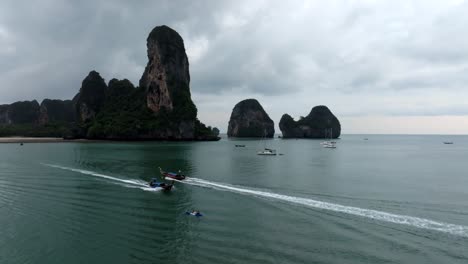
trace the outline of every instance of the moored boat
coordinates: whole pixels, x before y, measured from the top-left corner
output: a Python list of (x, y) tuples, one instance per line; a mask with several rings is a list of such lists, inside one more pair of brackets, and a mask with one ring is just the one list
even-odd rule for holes
[(260, 151), (257, 152), (257, 155), (261, 155), (272, 156), (277, 155), (276, 150), (272, 149), (265, 148), (264, 150)]
[(330, 128), (330, 137), (328, 141), (321, 142), (320, 144), (325, 148), (334, 148), (332, 149), (336, 148), (336, 141), (332, 141), (332, 128)]
[(331, 142), (328, 143), (322, 145), (324, 146), (322, 147), (327, 148), (336, 148), (336, 144)]
[(262, 141), (264, 142), (264, 150), (258, 151), (257, 150), (257, 155), (272, 156), (277, 156), (276, 149), (267, 148), (266, 134), (266, 130), (264, 133), (264, 137), (262, 137)]

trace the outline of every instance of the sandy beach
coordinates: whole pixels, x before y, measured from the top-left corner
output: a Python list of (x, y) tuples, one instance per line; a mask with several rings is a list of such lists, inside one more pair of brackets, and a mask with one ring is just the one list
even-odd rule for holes
[(47, 137), (0, 137), (0, 143), (49, 143), (70, 142), (94, 142), (93, 140), (79, 139), (75, 139), (75, 140), (59, 138)]

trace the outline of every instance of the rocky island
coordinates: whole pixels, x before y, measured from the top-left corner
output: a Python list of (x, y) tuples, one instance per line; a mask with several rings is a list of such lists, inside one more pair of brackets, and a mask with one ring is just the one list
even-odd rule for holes
[(284, 114), (281, 119), (279, 125), (280, 129), (284, 138), (338, 138), (341, 133), (341, 126), (339, 121), (333, 113), (327, 107), (322, 105), (313, 107), (310, 113), (306, 116), (297, 121), (295, 121), (289, 114)]
[(255, 99), (246, 99), (236, 104), (232, 112), (229, 122), (227, 135), (230, 137), (263, 137), (272, 138), (274, 135), (274, 123), (257, 100)]
[(147, 39), (147, 48), (148, 62), (137, 88), (127, 79), (121, 80), (113, 79), (107, 84), (97, 71), (91, 71), (83, 81), (78, 94), (71, 100), (62, 101), (45, 99), (40, 106), (37, 101), (18, 102), (8, 105), (0, 105), (0, 136), (32, 136), (98, 139), (127, 140), (218, 140), (219, 129), (207, 127), (197, 119), (197, 109), (191, 98), (190, 85), (189, 64), (182, 37), (174, 30), (166, 26), (158, 26), (153, 29)]

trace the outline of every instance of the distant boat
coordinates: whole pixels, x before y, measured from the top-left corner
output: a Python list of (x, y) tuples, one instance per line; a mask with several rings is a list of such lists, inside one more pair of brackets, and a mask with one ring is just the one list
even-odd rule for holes
[(264, 150), (260, 151), (257, 152), (257, 155), (260, 155), (273, 156), (277, 155), (276, 150), (272, 149), (265, 148)]
[(364, 138), (364, 140), (368, 140), (368, 138)]
[(203, 216), (203, 214), (198, 211), (194, 211), (196, 210), (192, 211), (186, 211), (185, 214), (187, 215), (199, 217)]
[(245, 147), (245, 145), (241, 144), (243, 145), (239, 144), (236, 144), (235, 147)]
[(331, 143), (331, 142), (327, 144), (324, 144), (323, 147), (326, 148), (334, 148), (332, 149), (336, 148), (336, 144), (335, 143)]
[(332, 128), (330, 128), (330, 139), (329, 141), (325, 141), (320, 143), (324, 148), (334, 148), (332, 149), (336, 148), (336, 141), (332, 141)]
[(264, 142), (264, 150), (259, 151), (258, 150), (257, 155), (272, 156), (276, 156), (277, 154), (275, 149), (271, 149), (266, 147), (266, 139), (265, 141), (266, 135), (266, 131), (264, 134), (264, 137), (262, 138)]
[(453, 144), (453, 142), (449, 141), (447, 141), (442, 143), (446, 144)]

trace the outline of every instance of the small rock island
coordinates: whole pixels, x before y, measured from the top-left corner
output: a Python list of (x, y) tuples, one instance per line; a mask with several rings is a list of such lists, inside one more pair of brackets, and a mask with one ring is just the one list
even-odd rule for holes
[(274, 122), (268, 115), (260, 104), (256, 99), (246, 99), (236, 104), (232, 112), (229, 122), (227, 134), (230, 137), (261, 137), (272, 138), (274, 135)]
[(290, 115), (286, 114), (283, 115), (280, 121), (279, 126), (284, 138), (338, 138), (341, 133), (341, 126), (339, 121), (335, 115), (325, 106), (322, 105), (313, 107), (310, 113), (306, 116), (297, 121), (295, 121)]

